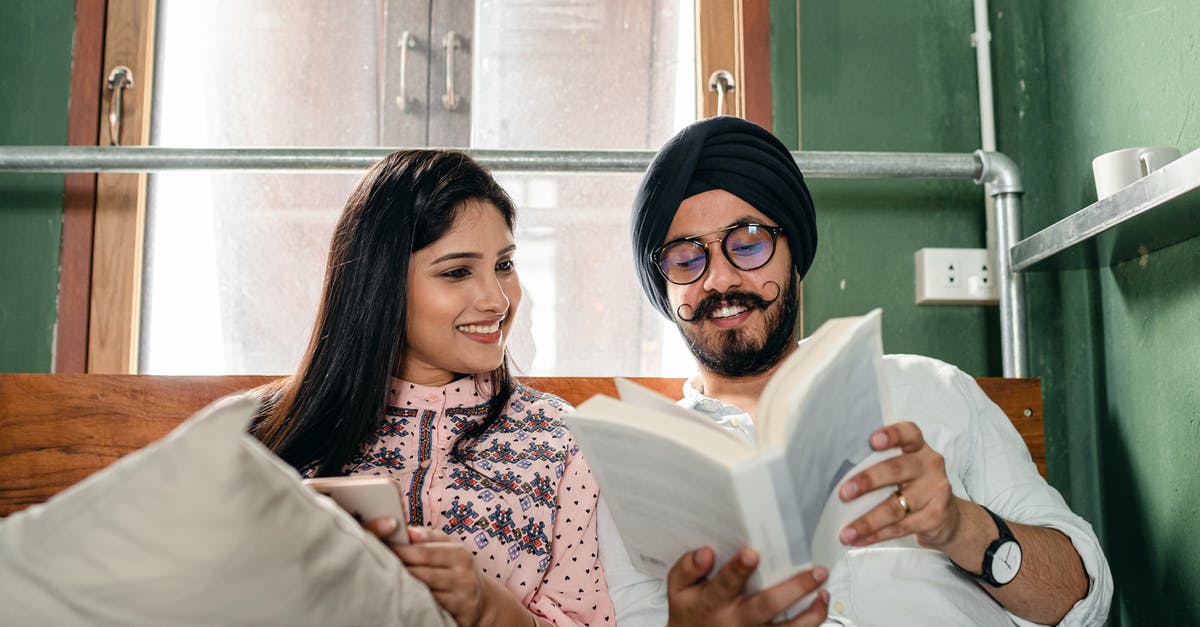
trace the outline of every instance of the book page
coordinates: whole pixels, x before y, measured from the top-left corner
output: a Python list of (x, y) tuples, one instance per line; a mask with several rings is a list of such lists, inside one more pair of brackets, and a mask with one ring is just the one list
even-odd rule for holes
[(831, 492), (856, 468), (860, 469), (896, 452), (875, 453), (869, 448), (869, 435), (891, 419), (888, 400), (879, 374), (882, 358), (879, 309), (863, 317), (829, 320), (786, 359), (764, 390), (758, 407), (755, 444), (659, 394), (628, 381), (617, 380), (622, 400), (598, 394), (565, 417), (597, 479), (634, 566), (652, 575), (663, 576), (681, 555), (702, 546), (713, 546), (719, 566), (745, 545), (758, 549), (764, 561), (746, 590), (754, 591), (808, 566), (817, 557), (830, 568), (845, 550), (835, 538), (839, 528), (885, 498), (891, 490), (880, 490), (843, 505)]
[[(757, 511), (743, 513), (742, 503), (758, 501), (760, 510), (772, 505), (774, 499), (765, 480), (746, 480), (741, 468), (753, 465), (754, 447), (739, 438), (730, 438), (720, 431), (697, 428), (691, 417), (679, 417), (598, 395), (581, 404), (565, 418), (599, 484), (634, 566), (649, 574), (662, 577), (683, 553), (704, 546), (712, 546), (721, 561), (755, 541)], [(757, 489), (758, 495), (746, 493)]]
[[(895, 486), (886, 486), (848, 502), (843, 502), (834, 490), (830, 492), (817, 525), (813, 533), (812, 562), (832, 567), (852, 548), (842, 544), (837, 538), (838, 533), (849, 523), (865, 514), (893, 493)], [(894, 450), (883, 452), (873, 452), (851, 469), (846, 476), (851, 476), (867, 469), (872, 465), (895, 455)]]
[(710, 418), (690, 409), (680, 406), (673, 400), (657, 392), (623, 377), (615, 377), (614, 382), (622, 401), (698, 423), (696, 427), (721, 433), (741, 443), (745, 443), (744, 439), (736, 433), (717, 424)]
[[(777, 472), (778, 498), (793, 501), (796, 519), (812, 546), (823, 545), (822, 556), (840, 556), (836, 532), (886, 497), (889, 491), (867, 494), (846, 505), (831, 495), (854, 468), (865, 469), (870, 464), (897, 454), (893, 451), (877, 453), (869, 447), (869, 435), (891, 420), (879, 371), (882, 353), (879, 309), (861, 317), (829, 320), (802, 345), (775, 374), (764, 393), (760, 408), (764, 423), (758, 432), (767, 448), (783, 447), (786, 472)], [(835, 505), (827, 527), (832, 524), (833, 536), (815, 534), (827, 504)], [(811, 560), (809, 547), (790, 547), (791, 552)]]

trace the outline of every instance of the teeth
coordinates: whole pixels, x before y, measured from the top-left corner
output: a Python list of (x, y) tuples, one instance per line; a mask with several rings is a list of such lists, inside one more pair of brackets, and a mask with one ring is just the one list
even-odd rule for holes
[(500, 326), (500, 321), (496, 321), (490, 325), (461, 325), (455, 328), (465, 333), (474, 334), (489, 334), (497, 332)]
[(747, 308), (743, 306), (724, 306), (714, 311), (711, 317), (714, 318), (726, 318), (735, 316), (747, 310)]

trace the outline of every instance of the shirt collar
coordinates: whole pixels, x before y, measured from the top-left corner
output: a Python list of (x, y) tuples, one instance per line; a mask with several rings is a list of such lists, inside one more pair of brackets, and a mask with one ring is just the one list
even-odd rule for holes
[[(475, 417), (482, 420), (482, 414), (486, 415), (487, 394), (490, 389), (490, 375), (475, 374), (455, 380), (443, 386), (429, 386), (413, 383), (394, 377), (390, 380), (388, 399), (388, 406), (404, 409), (429, 409), (441, 412), (447, 411), (456, 415), (461, 414), (465, 417)], [(481, 416), (473, 416), (480, 412), (475, 410), (482, 406), (483, 410)]]
[(696, 411), (709, 418), (719, 425), (725, 428), (740, 434), (749, 441), (754, 442), (754, 427), (753, 420), (747, 412), (733, 405), (725, 403), (715, 398), (709, 397), (700, 391), (699, 375), (694, 375), (683, 383), (683, 398), (677, 403), (682, 406)]

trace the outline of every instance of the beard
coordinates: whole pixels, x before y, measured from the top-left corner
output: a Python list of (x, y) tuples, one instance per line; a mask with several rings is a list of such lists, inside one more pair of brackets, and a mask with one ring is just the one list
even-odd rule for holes
[[(732, 378), (750, 377), (763, 373), (777, 364), (792, 346), (799, 306), (797, 297), (798, 285), (796, 274), (792, 271), (786, 289), (772, 301), (767, 301), (754, 293), (739, 291), (711, 295), (698, 303), (690, 319), (684, 318), (677, 312), (675, 321), (692, 354), (703, 367), (721, 376)], [(727, 305), (746, 307), (751, 310), (757, 309), (764, 312), (764, 322), (762, 331), (744, 328), (727, 329), (705, 334), (701, 328), (703, 322), (714, 310)]]

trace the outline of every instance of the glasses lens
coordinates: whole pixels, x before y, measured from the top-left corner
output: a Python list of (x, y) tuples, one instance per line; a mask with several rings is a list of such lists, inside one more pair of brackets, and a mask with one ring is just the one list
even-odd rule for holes
[(677, 284), (685, 284), (693, 282), (703, 274), (707, 264), (706, 250), (700, 243), (689, 241), (677, 241), (663, 248), (659, 256), (659, 264), (665, 277), (670, 281)]
[(723, 247), (731, 262), (737, 267), (743, 270), (754, 270), (766, 264), (772, 257), (775, 243), (773, 233), (765, 227), (758, 225), (742, 225), (730, 231), (723, 242)]

